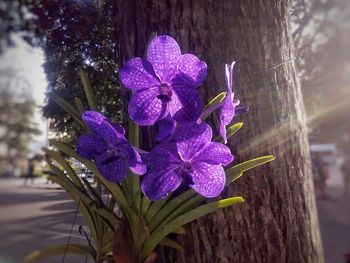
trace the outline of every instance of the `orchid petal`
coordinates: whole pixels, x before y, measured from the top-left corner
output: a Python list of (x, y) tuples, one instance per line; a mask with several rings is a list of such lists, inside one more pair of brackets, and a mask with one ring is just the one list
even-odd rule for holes
[(205, 62), (198, 59), (199, 58), (192, 54), (184, 54), (179, 57), (178, 63), (178, 71), (176, 75), (172, 81), (173, 86), (191, 87), (194, 88), (200, 86), (204, 80), (207, 74), (207, 66)]
[(162, 82), (166, 82), (170, 81), (173, 76), (175, 75), (177, 66), (177, 62), (181, 54), (180, 48), (176, 41), (170, 36), (163, 35), (155, 38), (151, 41), (148, 47), (147, 52), (147, 59), (152, 65), (155, 71), (159, 76)]
[(182, 181), (182, 177), (177, 174), (175, 170), (160, 170), (151, 168), (149, 172), (145, 176), (141, 184), (141, 188), (143, 192), (150, 200), (154, 201), (159, 200), (164, 198), (171, 192), (175, 191), (180, 185)]
[(226, 179), (224, 170), (221, 165), (215, 165), (209, 164), (205, 162), (197, 162), (192, 165), (192, 171), (190, 175), (193, 184), (188, 185), (198, 193), (203, 196), (209, 198), (217, 197), (222, 191), (225, 185)]
[(76, 150), (79, 155), (86, 159), (87, 159), (91, 160), (95, 158), (95, 156), (101, 154), (105, 149), (104, 142), (95, 135), (93, 134), (85, 134), (87, 135), (83, 135), (78, 138), (76, 143), (77, 147)]
[(199, 124), (195, 122), (189, 122), (182, 125), (174, 132), (172, 140), (174, 140), (176, 144), (178, 152), (181, 156), (183, 160), (189, 160), (201, 151), (204, 146), (211, 141), (212, 137), (212, 131), (209, 125), (203, 122)]
[(130, 60), (123, 66), (119, 73), (119, 77), (122, 83), (125, 87), (130, 89), (135, 92), (141, 89), (150, 88), (150, 87), (159, 86), (160, 83), (157, 77), (151, 64), (146, 60), (137, 57)]
[(226, 146), (220, 143), (214, 142), (210, 142), (202, 149), (200, 154), (195, 157), (192, 161), (195, 162), (204, 162), (209, 164), (218, 165), (227, 165), (232, 162), (234, 158), (231, 153), (230, 149)]
[(160, 142), (167, 140), (171, 137), (176, 127), (176, 123), (173, 118), (169, 115), (167, 117), (159, 121), (158, 125), (159, 129), (155, 139)]
[(200, 96), (197, 90), (190, 88), (184, 88), (176, 87), (173, 94), (170, 102), (169, 103), (169, 110), (171, 115), (176, 121), (180, 123), (184, 123), (190, 121), (196, 121), (199, 117), (201, 113), (202, 109), (202, 101)]
[(126, 175), (126, 164), (125, 159), (119, 156), (113, 156), (115, 155), (108, 153), (110, 152), (105, 152), (97, 157), (95, 161), (98, 170), (104, 178), (105, 178), (109, 181), (113, 182), (118, 183), (125, 179)]
[(82, 118), (86, 125), (99, 137), (109, 144), (115, 145), (118, 141), (121, 141), (126, 140), (124, 136), (124, 134), (118, 132), (113, 126), (107, 119), (105, 116), (98, 112), (94, 111), (86, 111), (85, 113), (84, 111)]
[(150, 89), (136, 92), (131, 98), (128, 106), (128, 110), (131, 117), (138, 125), (144, 126), (153, 125), (157, 121), (163, 118), (167, 115), (168, 111), (168, 103), (156, 97), (159, 95), (158, 88), (154, 88)]
[(118, 145), (118, 150), (120, 150), (124, 155), (128, 162), (128, 165), (131, 171), (136, 174), (138, 175), (142, 175), (145, 174), (147, 169), (141, 158), (140, 154), (128, 143), (125, 143)]

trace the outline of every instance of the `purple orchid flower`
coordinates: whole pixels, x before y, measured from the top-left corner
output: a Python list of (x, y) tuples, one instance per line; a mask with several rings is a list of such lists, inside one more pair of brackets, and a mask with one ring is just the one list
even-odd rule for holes
[(233, 118), (236, 114), (235, 111), (240, 102), (239, 100), (234, 100), (234, 94), (232, 90), (232, 81), (233, 69), (235, 62), (232, 62), (231, 65), (225, 64), (225, 77), (226, 89), (227, 89), (225, 98), (222, 102), (220, 112), (220, 135), (221, 135), (223, 139), (225, 144), (227, 143), (226, 128), (226, 126), (230, 124)]
[(159, 130), (155, 138), (157, 140), (155, 141), (162, 142), (168, 140), (172, 135), (175, 130), (177, 125), (174, 119), (169, 115), (167, 117), (163, 119), (158, 122), (158, 126)]
[(77, 153), (84, 158), (95, 161), (97, 168), (103, 177), (110, 181), (120, 183), (126, 176), (126, 163), (127, 163), (131, 171), (136, 174), (141, 175), (146, 172), (146, 167), (142, 161), (140, 155), (128, 142), (125, 137), (125, 132), (123, 128), (117, 124), (111, 123), (107, 120), (105, 116), (98, 112), (92, 111), (87, 111), (82, 116), (84, 123), (89, 127), (92, 132), (88, 134), (80, 136), (77, 141)]
[(143, 193), (151, 200), (160, 200), (179, 187), (183, 180), (194, 190), (202, 196), (210, 198), (218, 196), (224, 188), (226, 179), (224, 170), (222, 165), (227, 165), (233, 161), (233, 157), (228, 147), (220, 143), (215, 142), (211, 142), (212, 136), (212, 130), (209, 125), (205, 123), (187, 122), (175, 130), (174, 134), (170, 141), (162, 143), (155, 147), (151, 153), (150, 169), (146, 174), (141, 185)]
[(201, 61), (195, 56), (191, 54), (181, 54), (179, 46), (175, 40), (168, 36), (164, 35), (154, 38), (150, 43), (147, 50), (147, 60), (137, 57), (129, 60), (121, 70), (119, 75), (122, 83), (125, 87), (133, 91), (133, 95), (129, 103), (128, 108), (129, 114), (134, 121), (142, 126), (151, 125), (169, 115), (180, 123), (197, 120), (200, 115), (202, 108), (202, 101), (197, 89), (201, 85), (207, 74), (207, 66), (205, 62)]

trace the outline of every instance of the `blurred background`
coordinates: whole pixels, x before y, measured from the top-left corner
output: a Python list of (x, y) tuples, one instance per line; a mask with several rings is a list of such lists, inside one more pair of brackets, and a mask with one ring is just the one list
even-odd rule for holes
[[(111, 1), (75, 0), (50, 0), (36, 1), (0, 0), (0, 228), (0, 263), (17, 262), (26, 254), (49, 243), (64, 242), (70, 237), (77, 239), (85, 238), (81, 232), (70, 234), (73, 217), (71, 211), (76, 208), (60, 188), (46, 180), (48, 172), (41, 148), (47, 146), (49, 138), (59, 137), (69, 143), (73, 143), (79, 128), (74, 124), (73, 120), (50, 99), (50, 94), (58, 94), (74, 105), (74, 97), (84, 98), (79, 76), (79, 69), (85, 69), (97, 91), (98, 102), (108, 114), (117, 121), (121, 121), (122, 104), (117, 79), (116, 50)], [(331, 263), (346, 262), (350, 249), (350, 46), (350, 0), (294, 0), (291, 11), (297, 63), (308, 121), (310, 146), (317, 202), (326, 261)], [(88, 172), (81, 166), (80, 175), (89, 178)], [(51, 229), (44, 233), (41, 229)], [(76, 224), (81, 224), (79, 217)]]

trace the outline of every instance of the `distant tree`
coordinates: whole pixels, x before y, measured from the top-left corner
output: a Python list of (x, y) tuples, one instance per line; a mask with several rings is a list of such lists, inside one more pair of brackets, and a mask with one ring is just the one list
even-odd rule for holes
[[(99, 109), (117, 122), (121, 121), (120, 109), (122, 104), (117, 79), (117, 70), (115, 44), (113, 40), (114, 30), (111, 4), (109, 0), (103, 1), (82, 1), (60, 0), (24, 1), (19, 2), (10, 0), (4, 2), (15, 18), (10, 15), (7, 16), (7, 22), (2, 34), (9, 40), (11, 32), (21, 31), (24, 38), (34, 46), (39, 46), (43, 48), (46, 58), (44, 66), (48, 82), (47, 96), (53, 93), (58, 95), (74, 105), (74, 97), (82, 98), (85, 109), (87, 105), (79, 76), (79, 69), (83, 69), (87, 72), (95, 92)], [(69, 142), (76, 137), (76, 133), (79, 129), (70, 116), (48, 97), (46, 104), (43, 110), (44, 116), (50, 119), (50, 128), (59, 135), (64, 135)]]
[(31, 88), (26, 80), (19, 76), (10, 68), (6, 68), (1, 70), (0, 71), (0, 127), (1, 131), (0, 138), (0, 144), (3, 150), (0, 154), (0, 170), (4, 171), (5, 166), (10, 163), (16, 165), (17, 160), (28, 157), (28, 147), (34, 136), (40, 134), (40, 132), (37, 128), (37, 124), (34, 122), (33, 118), (35, 107), (35, 103), (28, 92)]
[[(308, 117), (308, 121), (311, 127), (311, 138), (319, 140), (331, 140), (336, 141), (341, 138), (340, 134), (350, 127), (347, 120), (348, 117), (346, 113), (350, 111), (350, 106), (348, 102), (350, 99), (350, 79), (349, 75), (350, 61), (350, 53), (347, 51), (350, 44), (350, 39), (347, 33), (350, 29), (350, 7), (347, 0), (295, 0), (293, 3), (292, 15), (294, 26), (293, 36), (296, 47), (296, 60), (301, 80), (301, 84)], [(333, 133), (327, 129), (323, 129), (324, 125), (331, 126), (337, 126)]]

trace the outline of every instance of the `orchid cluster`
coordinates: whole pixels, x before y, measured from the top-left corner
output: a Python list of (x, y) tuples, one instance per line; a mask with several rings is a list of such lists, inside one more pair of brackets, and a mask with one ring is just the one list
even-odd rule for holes
[(160, 142), (150, 153), (146, 153), (130, 144), (126, 138), (124, 129), (119, 125), (111, 122), (100, 113), (93, 111), (88, 111), (83, 114), (82, 119), (89, 128), (91, 133), (80, 136), (77, 142), (77, 152), (80, 156), (94, 161), (101, 175), (111, 182), (120, 183), (126, 178), (127, 166), (134, 174), (143, 175), (141, 186), (144, 195), (153, 201), (162, 199), (166, 197), (183, 183), (204, 197), (210, 198), (218, 196), (225, 186), (226, 178), (223, 167), (231, 163), (234, 158), (227, 146), (221, 143), (213, 141), (211, 127), (203, 121), (203, 116), (219, 108), (220, 124), (220, 133), (223, 142), (227, 144), (226, 126), (230, 124), (234, 116), (246, 109), (237, 107), (240, 101), (234, 99), (234, 94), (232, 90), (232, 74), (234, 63), (225, 66), (226, 95), (218, 104), (203, 111), (203, 104), (198, 89), (202, 84), (207, 74), (207, 64), (191, 54), (181, 54), (180, 47), (173, 38), (164, 35), (154, 38), (150, 43), (147, 50), (147, 59), (137, 57), (128, 61), (120, 71), (119, 76), (124, 87), (132, 92), (132, 96), (128, 105), (128, 111), (131, 118), (135, 123), (141, 126), (158, 125), (159, 129), (156, 139)]
[[(185, 233), (184, 225), (217, 210), (244, 202), (243, 197), (237, 196), (216, 200), (205, 200), (219, 196), (224, 188), (238, 179), (247, 171), (276, 159), (271, 155), (263, 156), (246, 161), (227, 168), (234, 158), (229, 148), (225, 145), (230, 137), (243, 126), (241, 122), (231, 124), (234, 117), (247, 111), (234, 97), (232, 87), (233, 63), (225, 66), (226, 91), (219, 94), (204, 107), (198, 90), (207, 76), (207, 64), (191, 54), (181, 54), (179, 46), (174, 39), (168, 36), (158, 36), (150, 42), (147, 52), (147, 58), (133, 58), (126, 63), (119, 73), (122, 85), (132, 93), (128, 106), (129, 117), (127, 133), (119, 124), (111, 122), (102, 114), (97, 112), (94, 92), (86, 74), (81, 70), (80, 75), (90, 111), (85, 111), (81, 100), (77, 97), (75, 107), (56, 94), (49, 95), (61, 108), (68, 112), (82, 128), (88, 132), (79, 137), (75, 149), (63, 142), (56, 140), (50, 140), (51, 148), (44, 149), (52, 172), (48, 179), (60, 184), (76, 203), (90, 230), (91, 238), (87, 237), (88, 244), (71, 244), (55, 245), (28, 255), (24, 262), (33, 263), (46, 257), (68, 252), (91, 257), (96, 263), (105, 262), (143, 262), (154, 263), (157, 256), (157, 246), (166, 246), (176, 249), (184, 250), (176, 235)], [(149, 153), (139, 148), (139, 126), (150, 126), (155, 125), (159, 128), (155, 140), (159, 142)], [(76, 171), (69, 161), (73, 159), (81, 163), (94, 174), (98, 187), (92, 185)], [(219, 135), (214, 138), (212, 129), (204, 120), (217, 109), (219, 117)], [(108, 194), (108, 199), (104, 200), (101, 186)]]

